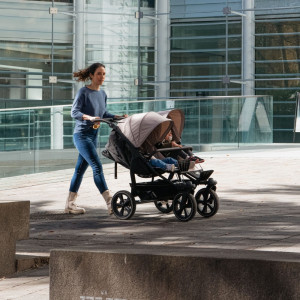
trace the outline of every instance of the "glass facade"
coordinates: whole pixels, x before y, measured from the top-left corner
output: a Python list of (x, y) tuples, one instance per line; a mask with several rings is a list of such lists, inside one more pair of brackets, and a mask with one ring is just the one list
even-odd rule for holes
[[(300, 26), (299, 21), (300, 5), (296, 6), (294, 1), (287, 0), (278, 2), (267, 0), (249, 0), (225, 1), (217, 0), (212, 2), (191, 0), (187, 3), (183, 1), (171, 1), (171, 69), (170, 78), (171, 86), (170, 95), (174, 97), (220, 95), (236, 95), (243, 94), (243, 86), (245, 82), (243, 75), (243, 67), (248, 59), (248, 64), (254, 64), (251, 79), (247, 79), (245, 83), (252, 81), (254, 86), (252, 95), (272, 95), (274, 99), (274, 143), (293, 143), (293, 137), (295, 106), (295, 94), (299, 90), (300, 80), (300, 51)], [(244, 19), (250, 18), (242, 15), (253, 11), (254, 37), (253, 44), (247, 42), (243, 27), (248, 26)], [(254, 56), (247, 56), (247, 51), (252, 51)], [(254, 3), (252, 9), (247, 8), (250, 2)]]
[[(130, 113), (171, 108), (187, 99), (201, 99), (205, 102), (207, 97), (253, 95), (259, 98), (263, 95), (273, 96), (272, 111), (259, 101), (246, 100), (239, 109), (253, 121), (247, 125), (255, 126), (256, 119), (250, 117), (270, 110), (274, 115), (266, 114), (273, 130), (271, 143), (293, 143), (295, 96), (300, 82), (299, 59), (300, 45), (300, 6), (295, 5), (294, 0), (275, 1), (269, 0), (216, 0), (212, 1), (198, 0), (128, 0), (36, 1), (12, 0), (0, 2), (0, 109), (39, 107), (38, 121), (32, 115), (12, 114), (0, 114), (1, 151), (20, 151), (33, 148), (32, 130), (37, 130), (41, 135), (39, 149), (72, 149), (72, 121), (67, 112), (56, 105), (71, 105), (76, 91), (82, 86), (73, 80), (72, 72), (99, 60), (106, 65), (107, 77), (103, 87), (116, 111)], [(210, 108), (200, 108), (197, 112), (202, 119), (186, 126), (186, 136), (192, 135), (193, 130), (199, 131), (200, 143), (233, 143), (251, 141), (251, 135), (235, 135), (231, 118), (225, 118), (237, 107), (220, 104), (215, 100)], [(228, 132), (219, 135), (212, 130), (204, 131), (202, 124), (211, 124), (211, 128), (227, 128)], [(40, 125), (24, 129), (19, 122)], [(50, 113), (43, 114), (43, 107), (55, 106)], [(20, 145), (11, 139), (20, 140)], [(252, 142), (259, 142), (255, 137)], [(248, 6), (253, 2), (253, 8)]]

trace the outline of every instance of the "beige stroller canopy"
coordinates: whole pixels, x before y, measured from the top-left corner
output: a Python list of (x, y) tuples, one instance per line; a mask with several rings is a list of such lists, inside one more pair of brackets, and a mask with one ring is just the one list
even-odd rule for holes
[(164, 117), (171, 119), (173, 121), (173, 125), (172, 128), (171, 128), (174, 141), (179, 142), (181, 139), (182, 134), (184, 127), (185, 118), (184, 113), (181, 109), (173, 109), (171, 110), (161, 111), (157, 113)]
[(122, 132), (136, 148), (141, 147), (145, 142), (149, 145), (154, 145), (162, 141), (171, 128), (173, 123), (172, 120), (158, 113), (154, 112), (149, 112), (145, 113), (141, 113), (135, 114), (125, 119), (117, 125)]

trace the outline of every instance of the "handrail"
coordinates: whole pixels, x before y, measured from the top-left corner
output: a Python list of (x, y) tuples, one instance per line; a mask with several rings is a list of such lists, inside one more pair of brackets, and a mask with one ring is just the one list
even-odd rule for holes
[[(183, 144), (193, 147), (193, 152), (206, 151), (227, 147), (231, 149), (240, 147), (240, 145), (273, 143), (273, 96), (254, 95), (246, 96), (209, 96), (168, 98), (151, 100), (147, 99), (143, 100), (108, 102), (109, 111), (118, 115), (122, 113), (133, 114), (153, 110), (158, 111), (171, 109), (175, 107), (184, 111), (185, 115), (185, 128), (181, 137)], [(78, 154), (74, 146), (72, 137), (75, 121), (70, 114), (72, 104), (48, 106), (49, 102), (45, 102), (46, 106), (40, 106), (42, 101), (38, 101), (37, 106), (0, 109), (0, 117), (1, 121), (0, 128), (0, 163), (6, 161), (0, 167), (0, 177), (12, 176), (48, 170), (55, 170), (73, 168)], [(99, 151), (105, 147), (111, 131), (107, 126), (100, 126), (99, 131)], [(108, 158), (103, 158), (103, 163), (109, 163)]]
[[(166, 101), (187, 101), (196, 100), (200, 101), (205, 100), (210, 100), (217, 99), (215, 100), (224, 99), (233, 99), (238, 98), (236, 99), (247, 98), (269, 97), (269, 95), (248, 95), (244, 96), (206, 96), (192, 97), (170, 98), (158, 99), (154, 99), (127, 101), (120, 101), (116, 102), (112, 101), (107, 102), (108, 105), (121, 104), (145, 103), (152, 103)], [(0, 109), (0, 113), (2, 111), (12, 111), (21, 110), (40, 109), (62, 107), (72, 107), (72, 104), (68, 104), (64, 105), (43, 106), (31, 107), (22, 107), (18, 108)]]

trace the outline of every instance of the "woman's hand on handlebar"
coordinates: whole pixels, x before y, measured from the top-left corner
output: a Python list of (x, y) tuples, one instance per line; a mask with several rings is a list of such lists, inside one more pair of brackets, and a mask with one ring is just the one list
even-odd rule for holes
[(89, 121), (90, 120), (92, 122), (97, 122), (97, 120), (100, 124), (100, 117), (90, 117)]
[(100, 122), (100, 117), (94, 117), (87, 115), (84, 114), (82, 117), (83, 120), (88, 120), (92, 122), (98, 122), (96, 121)]
[(128, 114), (123, 114), (122, 116), (118, 115), (115, 115), (114, 118), (116, 120), (120, 120), (128, 117)]

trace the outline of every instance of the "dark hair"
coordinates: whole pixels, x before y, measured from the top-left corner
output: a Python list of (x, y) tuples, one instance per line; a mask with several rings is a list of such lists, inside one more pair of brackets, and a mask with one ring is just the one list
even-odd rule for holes
[(86, 68), (73, 73), (73, 77), (78, 78), (75, 80), (80, 81), (88, 81), (86, 80), (90, 79), (90, 74), (94, 74), (97, 68), (101, 67), (105, 68), (105, 65), (101, 63), (93, 63), (93, 64)]

